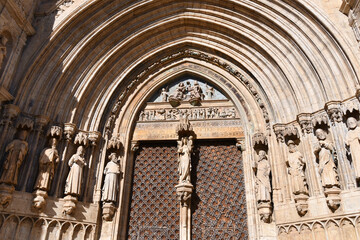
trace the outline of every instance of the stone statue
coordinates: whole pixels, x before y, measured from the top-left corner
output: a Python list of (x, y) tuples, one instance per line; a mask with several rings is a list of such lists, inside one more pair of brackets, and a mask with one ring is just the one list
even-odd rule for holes
[(355, 175), (357, 180), (359, 180), (360, 178), (360, 127), (358, 127), (356, 118), (350, 117), (347, 120), (347, 125), (349, 130), (346, 136), (346, 144), (349, 149), (349, 151), (351, 155), (352, 160), (355, 171)]
[(339, 186), (338, 176), (337, 173), (337, 169), (335, 163), (336, 160), (334, 155), (335, 151), (335, 150), (332, 144), (327, 141), (326, 140), (326, 134), (324, 130), (320, 128), (315, 131), (315, 134), (318, 140), (318, 146), (316, 146), (314, 152), (316, 156), (318, 164), (319, 164), (319, 172), (321, 179), (322, 184), (324, 188), (330, 188), (334, 186)]
[(209, 100), (213, 99), (215, 92), (213, 87), (209, 87), (206, 83), (206, 99)]
[(179, 101), (183, 100), (185, 91), (186, 91), (186, 86), (185, 88), (184, 83), (180, 82), (174, 93), (169, 96), (169, 98), (175, 99)]
[(81, 183), (82, 179), (83, 167), (87, 165), (85, 161), (84, 155), (85, 153), (85, 149), (83, 146), (79, 146), (76, 153), (71, 157), (69, 161), (70, 171), (66, 180), (65, 191), (65, 195), (68, 195), (79, 196), (81, 192)]
[(204, 97), (204, 95), (200, 86), (198, 82), (196, 81), (194, 81), (194, 83), (193, 87), (190, 87), (189, 90), (190, 95), (190, 99), (203, 99)]
[(296, 147), (295, 143), (291, 140), (290, 139), (287, 143), (289, 150), (288, 158), (287, 160), (288, 172), (291, 178), (292, 190), (295, 195), (296, 195), (309, 192), (308, 191), (305, 176), (304, 169), (305, 171), (305, 162), (304, 162), (302, 154), (296, 149)]
[(104, 171), (105, 177), (104, 183), (102, 191), (102, 201), (107, 202), (116, 202), (117, 197), (118, 183), (118, 177), (121, 172), (120, 170), (120, 166), (118, 158), (117, 158), (115, 153), (111, 153), (109, 156), (109, 160), (110, 160), (107, 164)]
[(168, 93), (166, 89), (164, 88), (162, 88), (161, 95), (162, 102), (167, 102), (168, 98)]
[(43, 150), (40, 156), (39, 163), (39, 171), (35, 186), (35, 189), (39, 189), (41, 190), (48, 191), (50, 188), (51, 181), (54, 177), (56, 164), (59, 162), (59, 157), (58, 152), (56, 148), (57, 143), (57, 139), (55, 138), (51, 138), (51, 148), (47, 148)]
[(5, 161), (3, 165), (3, 172), (0, 179), (0, 183), (5, 183), (11, 185), (17, 185), (18, 173), (20, 167), (28, 150), (28, 144), (25, 140), (27, 136), (27, 131), (23, 130), (19, 132), (19, 134), (18, 139), (13, 140), (13, 141), (6, 146), (6, 150), (4, 150), (8, 153)]
[(256, 182), (255, 180), (256, 186), (256, 192), (258, 204), (260, 202), (269, 202), (271, 201), (271, 197), (270, 195), (271, 191), (270, 178), (270, 172), (271, 172), (269, 163), (266, 152), (264, 150), (260, 150), (258, 154), (258, 159), (254, 167)]
[(189, 137), (182, 137), (180, 141), (178, 141), (178, 161), (179, 165), (178, 169), (180, 177), (179, 183), (183, 183), (185, 182), (190, 183), (191, 160), (191, 154), (193, 146), (193, 137), (191, 136)]
[(6, 44), (8, 40), (5, 36), (1, 36), (0, 39), (0, 70), (1, 68), (4, 60), (5, 60), (7, 52), (6, 45)]

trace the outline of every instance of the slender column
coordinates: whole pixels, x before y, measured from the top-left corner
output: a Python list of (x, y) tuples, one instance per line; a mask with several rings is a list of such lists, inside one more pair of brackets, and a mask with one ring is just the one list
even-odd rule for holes
[(64, 126), (64, 133), (66, 142), (61, 159), (60, 166), (60, 170), (59, 179), (57, 183), (55, 193), (57, 198), (58, 197), (62, 196), (62, 193), (63, 189), (60, 189), (62, 181), (62, 178), (64, 174), (64, 167), (67, 163), (67, 159), (68, 151), (71, 141), (75, 133), (76, 129), (76, 125), (73, 123), (65, 123)]
[(90, 132), (89, 135), (89, 139), (91, 143), (91, 154), (89, 159), (88, 168), (88, 172), (86, 182), (85, 182), (86, 184), (84, 196), (84, 200), (87, 201), (88, 199), (87, 194), (88, 196), (88, 191), (90, 187), (90, 178), (93, 168), (93, 160), (95, 152), (97, 145), (98, 142), (101, 137), (101, 133), (97, 132)]
[(179, 184), (175, 186), (177, 195), (180, 202), (180, 240), (191, 240), (191, 197), (193, 189), (193, 184), (192, 186), (190, 176), (191, 162), (191, 158), (193, 147), (193, 141), (195, 134), (186, 116), (184, 119), (181, 119), (176, 131), (178, 136), (178, 161), (179, 165), (178, 169), (179, 173)]
[(345, 138), (346, 131), (346, 127), (343, 121), (343, 114), (340, 108), (340, 102), (328, 102), (325, 107), (329, 116), (331, 120), (331, 128), (333, 132), (333, 136), (337, 152), (338, 166), (339, 170), (339, 174), (342, 180), (344, 189), (351, 189), (355, 188), (355, 183), (351, 173), (351, 169), (349, 163), (346, 158)]
[(309, 190), (310, 196), (318, 196), (322, 194), (322, 187), (320, 187), (319, 180), (318, 172), (316, 170), (317, 168), (315, 163), (315, 159), (313, 153), (314, 152), (313, 147), (314, 138), (313, 133), (313, 126), (311, 120), (311, 115), (305, 113), (303, 114), (299, 114), (297, 118), (300, 125), (303, 133), (301, 137), (301, 140), (303, 147), (304, 158), (307, 166), (306, 170), (309, 181), (308, 180)]
[(34, 143), (30, 153), (28, 167), (27, 171), (25, 173), (24, 183), (22, 186), (21, 191), (26, 191), (26, 189), (28, 182), (27, 182), (30, 176), (30, 174), (32, 171), (32, 167), (34, 160), (39, 140), (40, 136), (40, 135), (44, 129), (45, 125), (49, 122), (49, 118), (45, 116), (37, 116), (35, 120), (35, 128), (34, 130), (35, 134), (35, 138), (33, 142)]

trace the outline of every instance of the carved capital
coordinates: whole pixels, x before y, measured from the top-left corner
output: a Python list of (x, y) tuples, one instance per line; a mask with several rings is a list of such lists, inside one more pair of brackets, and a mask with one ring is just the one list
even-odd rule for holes
[(46, 116), (36, 116), (35, 121), (35, 128), (34, 130), (38, 132), (42, 132), (46, 124), (48, 124), (49, 120), (50, 119)]
[(245, 140), (244, 138), (238, 138), (240, 139), (236, 139), (236, 147), (239, 149), (237, 150), (244, 151), (246, 149), (246, 145)]
[(92, 131), (94, 132), (89, 132), (88, 137), (88, 138), (90, 141), (92, 146), (96, 146), (99, 141), (101, 138), (101, 133), (96, 131)]
[(82, 145), (86, 147), (87, 145), (88, 147), (89, 141), (88, 134), (86, 132), (80, 131), (79, 131), (75, 137), (74, 142), (74, 144)]
[(342, 103), (341, 105), (341, 109), (342, 109), (344, 115), (346, 115), (349, 111), (349, 113), (353, 113), (354, 111), (358, 111), (359, 113), (359, 101), (355, 99), (353, 99)]
[(137, 141), (132, 141), (131, 144), (131, 150), (132, 152), (136, 152), (139, 148), (139, 142)]
[(342, 122), (343, 118), (343, 113), (340, 106), (340, 102), (332, 101), (325, 104), (325, 109), (327, 112), (333, 124)]
[(62, 128), (59, 126), (51, 126), (48, 131), (47, 136), (50, 137), (54, 138), (61, 139), (62, 133)]
[(282, 124), (275, 124), (273, 127), (274, 132), (276, 136), (278, 142), (282, 142), (283, 143), (285, 139), (284, 136), (285, 126)]
[(309, 134), (313, 131), (313, 127), (311, 119), (311, 114), (306, 113), (302, 113), (297, 116), (297, 120), (300, 125), (301, 129), (302, 129), (303, 133)]
[(256, 148), (256, 146), (266, 146), (268, 145), (268, 141), (266, 135), (262, 133), (255, 133), (253, 136), (253, 140), (254, 148)]
[(0, 125), (10, 125), (14, 119), (20, 112), (20, 108), (18, 106), (11, 104), (6, 104), (4, 108), (4, 114), (2, 119), (0, 123)]
[(329, 123), (327, 114), (325, 112), (321, 112), (321, 113), (316, 114), (312, 116), (312, 124), (315, 128), (318, 125), (323, 125), (321, 124), (328, 125), (328, 123)]
[(16, 128), (22, 130), (26, 130), (31, 131), (33, 129), (34, 125), (34, 123), (32, 119), (24, 117), (22, 117), (17, 123)]
[(294, 136), (298, 138), (299, 136), (298, 130), (296, 126), (294, 125), (289, 125), (285, 127), (284, 132), (284, 137), (289, 137)]
[(119, 136), (117, 136), (113, 135), (109, 141), (107, 147), (107, 149), (111, 149), (118, 150), (121, 148), (122, 144), (122, 143)]
[(70, 142), (73, 137), (75, 133), (76, 129), (76, 125), (73, 123), (64, 123), (64, 131), (65, 139)]

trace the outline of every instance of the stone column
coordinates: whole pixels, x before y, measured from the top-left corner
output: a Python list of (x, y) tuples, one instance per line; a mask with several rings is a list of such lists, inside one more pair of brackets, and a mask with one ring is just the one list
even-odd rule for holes
[(64, 135), (66, 143), (63, 152), (60, 163), (60, 172), (58, 181), (56, 186), (55, 193), (56, 197), (61, 197), (62, 195), (63, 189), (61, 189), (61, 185), (63, 180), (64, 170), (65, 167), (64, 167), (67, 163), (67, 158), (69, 147), (76, 130), (76, 125), (73, 123), (64, 123)]
[(29, 156), (30, 154), (29, 159), (28, 168), (24, 175), (26, 175), (24, 179), (21, 191), (26, 191), (26, 189), (28, 182), (27, 182), (30, 176), (30, 175), (32, 168), (32, 163), (34, 160), (38, 144), (40, 136), (44, 129), (45, 125), (49, 122), (49, 118), (46, 116), (37, 116), (35, 119), (35, 129), (34, 127), (35, 136), (32, 141), (32, 145), (34, 146), (31, 150)]
[(313, 133), (313, 126), (311, 120), (311, 114), (303, 113), (297, 116), (298, 123), (300, 124), (302, 131), (302, 135), (300, 139), (302, 143), (303, 147), (304, 158), (307, 165), (308, 166), (306, 170), (308, 178), (309, 192), (310, 196), (318, 196), (322, 194), (322, 187), (321, 187), (318, 179), (320, 179), (317, 170), (316, 172), (317, 166), (316, 168), (315, 158), (313, 155), (314, 150), (313, 149), (314, 136)]
[(90, 185), (90, 178), (93, 168), (93, 163), (94, 155), (96, 150), (97, 144), (99, 141), (101, 137), (101, 133), (96, 131), (92, 132), (90, 132), (88, 137), (90, 141), (91, 145), (91, 154), (89, 159), (88, 168), (88, 172), (85, 184), (86, 184), (87, 187), (85, 188), (84, 199), (87, 203), (88, 201), (88, 193)]
[(178, 137), (178, 160), (179, 184), (175, 186), (178, 199), (180, 203), (180, 240), (191, 240), (191, 198), (193, 189), (193, 185), (191, 183), (191, 171), (191, 159), (193, 148), (193, 141), (195, 134), (189, 121), (186, 115), (185, 119), (180, 119), (180, 122), (176, 130)]
[(352, 176), (351, 169), (349, 163), (346, 158), (345, 135), (347, 131), (347, 127), (343, 121), (343, 113), (340, 108), (340, 102), (333, 101), (326, 103), (325, 108), (328, 114), (331, 121), (331, 127), (333, 134), (334, 141), (337, 152), (338, 165), (340, 178), (342, 181), (344, 189), (351, 189), (355, 188), (355, 184), (354, 180)]

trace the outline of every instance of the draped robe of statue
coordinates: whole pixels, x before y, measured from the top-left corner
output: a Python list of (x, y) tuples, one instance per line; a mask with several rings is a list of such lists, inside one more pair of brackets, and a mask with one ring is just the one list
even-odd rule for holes
[(308, 191), (306, 185), (306, 183), (304, 171), (305, 163), (304, 163), (302, 154), (298, 151), (292, 151), (294, 152), (289, 152), (288, 159), (288, 171), (291, 177), (292, 189), (292, 190), (294, 194), (307, 193)]
[(35, 189), (39, 189), (44, 190), (46, 191), (50, 189), (51, 180), (53, 179), (55, 171), (55, 166), (58, 161), (59, 161), (59, 157), (57, 149), (54, 147), (50, 148), (47, 148), (43, 150), (40, 156), (39, 163), (39, 172), (35, 186)]
[(16, 185), (17, 183), (19, 167), (20, 167), (28, 150), (28, 144), (25, 140), (16, 139), (7, 145), (7, 146), (5, 151), (8, 153), (5, 161), (3, 165), (3, 172), (0, 179), (0, 183), (6, 183), (12, 185)]
[(266, 154), (261, 151), (260, 151), (259, 155), (259, 159), (256, 165), (256, 183), (257, 201), (260, 202), (270, 202), (271, 200), (270, 191), (271, 193), (270, 178), (270, 165), (268, 160)]
[(328, 187), (339, 186), (337, 171), (336, 165), (335, 165), (333, 153), (334, 149), (331, 143), (325, 142), (327, 141), (323, 141), (319, 141), (320, 146), (315, 150), (315, 154), (317, 155), (317, 159), (319, 166), (319, 171), (323, 187)]
[(360, 177), (360, 127), (357, 126), (357, 120), (353, 118), (349, 118), (348, 121), (348, 125), (352, 123), (354, 124), (353, 126), (349, 126), (349, 130), (346, 136), (346, 144), (350, 149), (351, 156), (352, 160), (352, 163), (354, 167), (355, 173), (356, 178), (359, 179)]
[[(105, 168), (104, 172), (105, 176), (104, 185), (102, 191), (102, 201), (109, 202), (116, 202), (117, 197), (118, 181), (118, 177), (120, 173), (120, 165), (116, 162), (117, 160), (116, 156), (109, 162), (108, 162)], [(112, 158), (111, 155), (110, 158)]]
[(67, 178), (65, 188), (65, 192), (64, 190), (65, 195), (72, 195), (76, 196), (80, 195), (81, 191), (81, 186), (83, 171), (83, 167), (87, 165), (86, 164), (84, 156), (84, 151), (82, 146), (80, 146), (75, 154), (71, 157), (69, 161), (70, 171)]
[(187, 140), (187, 138), (183, 138), (181, 142), (179, 140), (179, 144), (178, 153), (179, 154), (178, 159), (179, 166), (178, 169), (180, 177), (180, 183), (186, 182), (190, 182), (191, 161), (191, 145), (190, 141)]

